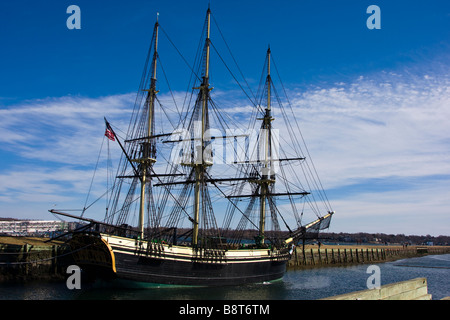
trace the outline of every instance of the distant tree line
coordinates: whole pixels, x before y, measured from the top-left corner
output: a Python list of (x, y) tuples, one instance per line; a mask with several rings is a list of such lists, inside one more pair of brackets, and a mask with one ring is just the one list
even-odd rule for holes
[[(386, 234), (382, 233), (330, 233), (321, 232), (319, 235), (315, 234), (308, 234), (306, 241), (310, 243), (317, 240), (323, 242), (327, 242), (368, 243), (391, 244), (426, 245), (450, 245), (450, 236), (441, 235), (437, 236), (425, 235)], [(253, 239), (258, 233), (254, 230), (240, 230), (240, 238), (247, 239)], [(269, 231), (265, 234), (267, 238), (276, 237), (289, 237), (289, 233), (286, 231), (273, 232)], [(235, 231), (221, 230), (221, 235), (226, 238), (233, 238), (235, 235)], [(4, 218), (0, 217), (0, 221), (17, 221), (24, 220), (26, 219)], [(179, 228), (177, 233), (180, 235), (192, 229), (183, 228)]]
[(438, 245), (450, 245), (450, 236), (438, 235), (440, 236), (422, 235), (389, 234), (379, 233), (320, 233), (320, 240), (328, 242), (341, 242), (364, 243), (396, 244), (423, 245), (429, 244)]

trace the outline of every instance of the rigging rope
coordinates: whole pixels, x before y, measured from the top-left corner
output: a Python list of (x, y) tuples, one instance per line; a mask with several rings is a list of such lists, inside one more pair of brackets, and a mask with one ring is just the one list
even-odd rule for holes
[(201, 79), (196, 72), (195, 72), (187, 61), (179, 50), (168, 35), (162, 27), (161, 25), (160, 28), (163, 32), (167, 38), (169, 42), (170, 42), (182, 59), (188, 67), (197, 78), (197, 79), (201, 81)]
[(221, 60), (224, 64), (227, 69), (228, 70), (235, 81), (253, 105), (258, 108), (262, 108), (256, 104), (256, 102), (251, 99), (251, 98), (244, 89), (230, 69), (222, 57), (217, 50), (212, 42), (210, 42), (214, 50), (217, 54)]
[(86, 198), (81, 215), (82, 218), (84, 214), (86, 209), (87, 202), (89, 198), (93, 183), (95, 177), (99, 162), (103, 146), (106, 137), (104, 136), (103, 136), (102, 142), (97, 159), (96, 165), (95, 166), (94, 173), (91, 180), (88, 192)]
[[(257, 101), (256, 97), (252, 91), (236, 60), (233, 55), (231, 50), (227, 42), (224, 37), (222, 32), (216, 20), (215, 19), (214, 15), (210, 15), (213, 17), (213, 20), (226, 46), (240, 74), (245, 82), (247, 86), (247, 87), (255, 100), (253, 102), (249, 97), (249, 99), (256, 107), (256, 101)], [(220, 57), (222, 61), (224, 60)], [(227, 69), (229, 69), (227, 65)], [(234, 76), (233, 74), (233, 78), (235, 78)], [(243, 89), (242, 90), (245, 92)]]
[(274, 58), (273, 61), (279, 80), (280, 78), (280, 83), (282, 87), (289, 106), (299, 133), (304, 145), (309, 159), (311, 159), (311, 163), (313, 167), (315, 173), (321, 187), (321, 191), (320, 193), (324, 196), (325, 202), (328, 206), (329, 211), (331, 211), (331, 205), (324, 191), (324, 190), (323, 186), (319, 177), (308, 148), (305, 141), (293, 111), (292, 105), (286, 92), (286, 90), (279, 74), (279, 72), (276, 64)]

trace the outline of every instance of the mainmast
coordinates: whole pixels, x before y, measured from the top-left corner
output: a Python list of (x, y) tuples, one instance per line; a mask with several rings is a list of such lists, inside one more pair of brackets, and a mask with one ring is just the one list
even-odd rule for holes
[(271, 139), (272, 138), (271, 131), (271, 123), (274, 119), (271, 115), (271, 81), (270, 70), (271, 52), (269, 47), (267, 51), (267, 75), (266, 79), (267, 91), (267, 105), (264, 116), (261, 120), (263, 120), (261, 135), (262, 142), (264, 143), (264, 155), (261, 179), (257, 182), (260, 184), (260, 217), (259, 234), (260, 244), (264, 243), (265, 224), (266, 212), (266, 202), (269, 191), (270, 185), (275, 182), (274, 178), (271, 157), (272, 159), (271, 150), (272, 152)]
[(158, 29), (159, 25), (157, 20), (154, 27), (155, 42), (154, 47), (154, 52), (152, 62), (152, 73), (151, 77), (150, 88), (142, 90), (148, 92), (146, 101), (148, 117), (147, 118), (147, 137), (141, 145), (141, 157), (137, 159), (133, 159), (132, 161), (139, 163), (141, 170), (141, 185), (140, 200), (139, 217), (138, 228), (140, 239), (144, 239), (144, 228), (145, 206), (145, 198), (147, 179), (151, 168), (156, 161), (155, 156), (154, 146), (152, 142), (152, 138), (154, 129), (153, 127), (154, 107), (156, 95), (158, 92), (156, 89), (156, 71), (158, 51)]
[(210, 25), (211, 11), (208, 7), (207, 14), (207, 31), (205, 45), (206, 56), (205, 63), (205, 72), (203, 78), (202, 83), (198, 89), (200, 89), (201, 101), (201, 127), (200, 136), (201, 146), (197, 153), (197, 158), (194, 162), (195, 175), (194, 204), (194, 211), (192, 245), (195, 248), (198, 244), (200, 211), (201, 195), (201, 188), (204, 178), (204, 174), (207, 166), (212, 165), (204, 160), (205, 142), (204, 140), (206, 128), (208, 104), (210, 88), (209, 79), (210, 48)]

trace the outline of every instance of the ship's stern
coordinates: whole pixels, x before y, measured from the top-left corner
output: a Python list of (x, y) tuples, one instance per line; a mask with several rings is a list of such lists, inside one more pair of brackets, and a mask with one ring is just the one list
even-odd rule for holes
[(101, 235), (95, 234), (77, 233), (72, 236), (72, 239), (67, 243), (70, 246), (72, 258), (74, 262), (82, 271), (86, 275), (88, 279), (95, 279), (102, 278), (109, 279), (114, 278), (116, 273), (115, 258), (113, 250), (106, 240), (101, 237)]

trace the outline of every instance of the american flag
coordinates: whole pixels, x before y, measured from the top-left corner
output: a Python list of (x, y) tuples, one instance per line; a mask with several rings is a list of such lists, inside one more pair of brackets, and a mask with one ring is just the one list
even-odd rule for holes
[(114, 133), (113, 133), (111, 129), (107, 128), (106, 127), (105, 135), (107, 138), (113, 141), (115, 141)]

